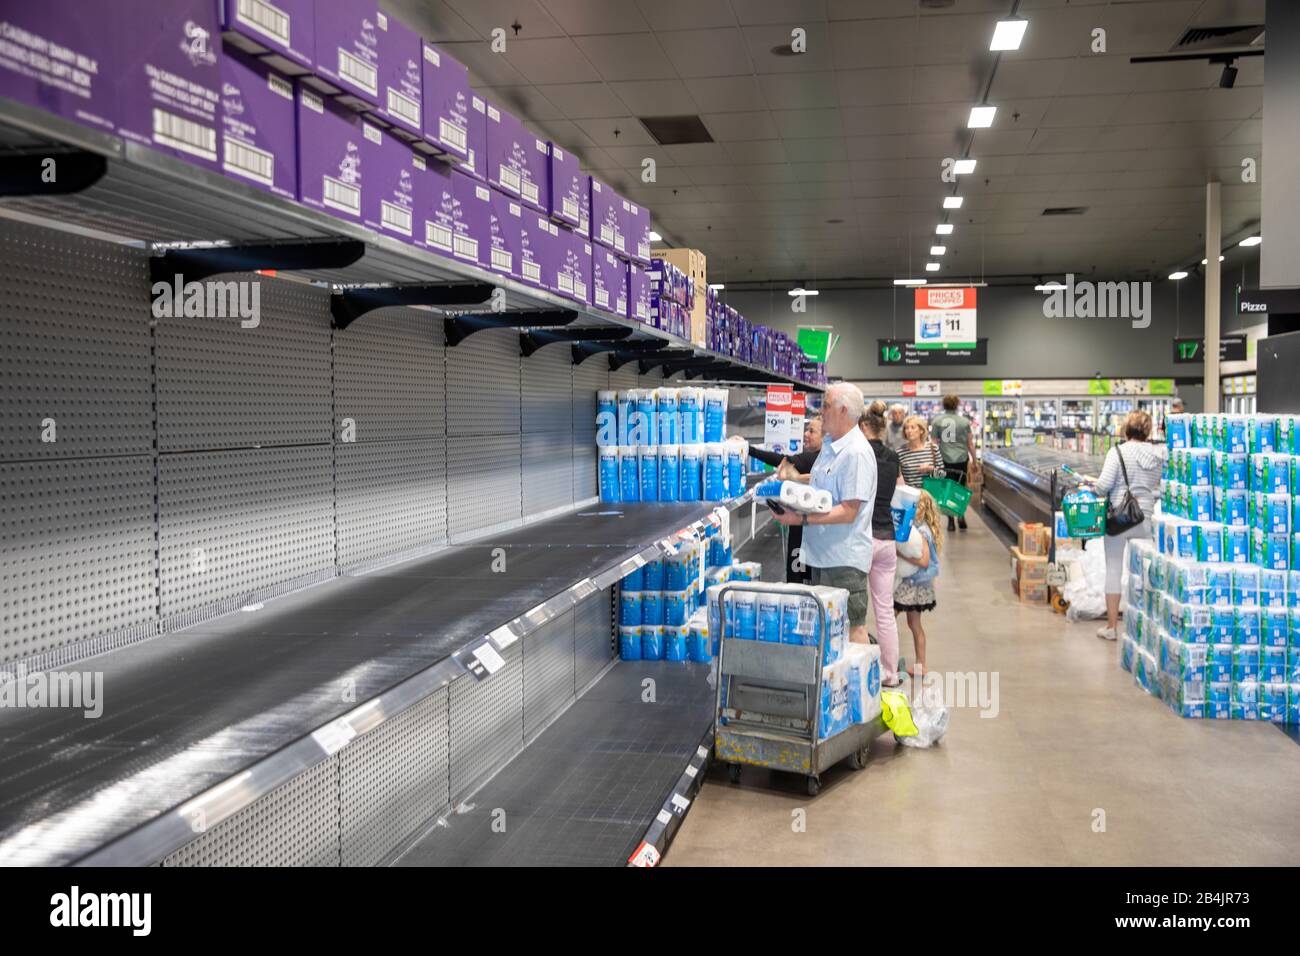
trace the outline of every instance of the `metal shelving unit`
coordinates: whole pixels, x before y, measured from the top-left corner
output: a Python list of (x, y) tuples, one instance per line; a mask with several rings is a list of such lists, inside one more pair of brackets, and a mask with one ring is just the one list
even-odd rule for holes
[[(606, 351), (613, 369), (636, 360), (643, 375), (660, 366), (666, 375), (683, 372), (687, 378), (742, 384), (788, 382), (818, 392), (822, 386), (780, 375), (768, 369), (694, 345), (690, 341), (621, 316), (595, 309), (475, 266), (444, 258), (169, 156), (0, 97), (0, 161), (7, 170), (0, 208), (40, 225), (68, 224), (101, 236), (150, 243), (162, 255), (181, 245), (188, 275), (263, 268), (288, 272), (335, 287), (364, 286), (382, 289), (372, 307), (394, 304), (431, 306), (443, 314), (471, 318), (484, 327), (512, 327), (536, 332), (544, 341), (571, 341), (574, 364)], [(507, 296), (505, 312), (483, 311), (484, 289), (502, 288)], [(49, 157), (69, 173), (52, 185), (41, 182), (41, 164)], [(158, 274), (167, 274), (164, 260)]]

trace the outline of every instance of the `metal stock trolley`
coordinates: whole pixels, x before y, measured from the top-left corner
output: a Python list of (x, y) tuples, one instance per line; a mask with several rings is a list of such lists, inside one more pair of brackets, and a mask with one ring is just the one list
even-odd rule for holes
[[(850, 723), (847, 728), (821, 741), (820, 737), (824, 639), (827, 609), (813, 588), (799, 585), (727, 584), (719, 593), (719, 642), (716, 695), (714, 756), (727, 765), (730, 782), (738, 784), (742, 767), (748, 765), (805, 775), (808, 795), (816, 796), (821, 788), (820, 774), (846, 757), (854, 770), (862, 770), (868, 762), (870, 742), (887, 730), (881, 714), (866, 724)], [(776, 643), (739, 638), (728, 632), (728, 594), (738, 591), (800, 593), (817, 603), (819, 639), (815, 645)]]

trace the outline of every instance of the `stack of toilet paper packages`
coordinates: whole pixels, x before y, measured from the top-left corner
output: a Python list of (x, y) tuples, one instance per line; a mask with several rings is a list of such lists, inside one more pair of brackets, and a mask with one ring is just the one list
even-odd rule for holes
[[(728, 609), (726, 631), (728, 638), (821, 647), (823, 666), (840, 661), (848, 640), (847, 590), (823, 586), (812, 587), (764, 582), (762, 591), (734, 589), (728, 591), (725, 598)], [(716, 650), (722, 623), (719, 597), (725, 586), (717, 583), (706, 590), (710, 629)], [(824, 616), (819, 609), (819, 604), (826, 610)]]
[(800, 482), (781, 480), (766, 480), (755, 487), (755, 497), (773, 499), (777, 501), (784, 507), (795, 512), (813, 514), (824, 514), (829, 512), (833, 505), (831, 494), (828, 490), (814, 488), (810, 485)]

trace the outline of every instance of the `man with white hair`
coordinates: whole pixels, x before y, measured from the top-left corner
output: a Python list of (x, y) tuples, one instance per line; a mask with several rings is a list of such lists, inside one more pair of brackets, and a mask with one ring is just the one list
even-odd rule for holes
[(781, 524), (803, 526), (802, 561), (809, 567), (812, 584), (845, 588), (849, 593), (848, 607), (851, 641), (869, 643), (866, 622), (868, 606), (868, 580), (873, 550), (871, 523), (877, 483), (876, 455), (857, 424), (865, 409), (862, 392), (852, 383), (836, 383), (827, 390), (823, 404), (823, 444), (811, 472), (810, 485), (831, 492), (833, 507), (827, 514), (799, 514), (789, 510), (775, 516)]
[(890, 450), (898, 453), (906, 449), (908, 442), (904, 432), (904, 424), (907, 412), (907, 407), (900, 403), (893, 403), (889, 409), (889, 419), (882, 439), (885, 446)]

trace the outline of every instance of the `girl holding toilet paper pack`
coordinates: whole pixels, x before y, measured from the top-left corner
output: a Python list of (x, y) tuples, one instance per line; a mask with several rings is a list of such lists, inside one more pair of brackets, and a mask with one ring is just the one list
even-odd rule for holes
[(937, 504), (932, 496), (922, 491), (912, 523), (927, 547), (915, 561), (901, 555), (898, 559), (899, 567), (906, 575), (896, 583), (894, 593), (895, 612), (904, 613), (913, 637), (915, 649), (915, 664), (907, 668), (909, 674), (915, 676), (926, 673), (926, 636), (921, 616), (925, 612), (934, 610), (937, 604), (934, 583), (939, 573), (943, 539), (943, 531)]

